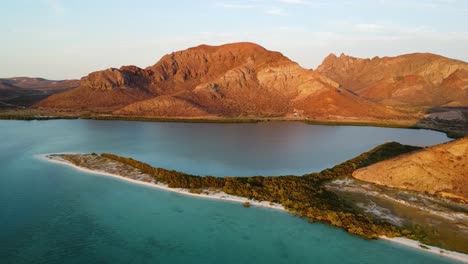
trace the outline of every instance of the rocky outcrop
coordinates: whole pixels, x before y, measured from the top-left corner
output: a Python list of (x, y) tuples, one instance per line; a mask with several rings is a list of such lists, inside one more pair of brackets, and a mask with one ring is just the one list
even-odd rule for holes
[(152, 99), (141, 101), (139, 103), (131, 104), (121, 109), (114, 112), (115, 114), (120, 115), (124, 115), (139, 116), (143, 113), (148, 116), (167, 117), (206, 117), (210, 115), (200, 107), (186, 100), (173, 97), (169, 96), (159, 96)]
[(80, 87), (63, 93), (53, 95), (35, 105), (38, 107), (69, 110), (89, 110), (103, 112), (110, 112), (125, 106), (131, 103), (152, 97), (154, 95), (148, 90), (149, 80), (149, 75), (146, 71), (135, 66), (124, 66), (119, 69), (113, 68), (108, 69), (91, 73), (80, 80)]
[(124, 66), (119, 69), (112, 68), (102, 71), (93, 72), (81, 80), (81, 86), (87, 87), (92, 89), (103, 90), (111, 90), (117, 88), (135, 88), (140, 89), (148, 86), (150, 82), (148, 78), (149, 76), (148, 72), (135, 66)]
[(353, 173), (353, 177), (365, 181), (390, 187), (417, 191), (465, 202), (468, 203), (468, 136), (461, 139), (447, 143), (438, 145), (407, 154), (388, 160), (357, 170)]
[(440, 87), (443, 92), (443, 96), (445, 100), (450, 101), (446, 106), (468, 106), (468, 69), (458, 69), (455, 71), (442, 81)]

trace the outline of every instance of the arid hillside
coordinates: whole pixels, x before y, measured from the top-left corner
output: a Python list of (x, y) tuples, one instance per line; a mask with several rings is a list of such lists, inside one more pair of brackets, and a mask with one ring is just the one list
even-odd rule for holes
[(369, 166), (358, 170), (353, 173), (353, 177), (361, 180), (391, 187), (411, 190), (453, 199), (465, 202), (468, 202), (468, 137), (450, 142), (426, 148)]
[(468, 106), (468, 63), (428, 53), (415, 53), (392, 57), (375, 57), (371, 59), (356, 58), (342, 54), (338, 57), (333, 54), (328, 55), (316, 71), (341, 84), (343, 88), (347, 89), (362, 97), (385, 105), (428, 108), (443, 106)]
[(192, 117), (209, 116), (232, 117), (268, 117), (272, 116), (328, 118), (335, 119), (354, 117), (369, 118), (398, 117), (400, 113), (392, 109), (364, 99), (340, 87), (338, 83), (314, 71), (303, 68), (278, 52), (271, 51), (252, 43), (234, 43), (220, 46), (211, 46), (203, 45), (165, 55), (154, 65), (144, 69), (133, 66), (125, 66), (118, 69), (114, 68), (92, 73), (82, 79), (80, 87), (64, 93), (54, 95), (37, 104), (37, 107), (51, 109), (84, 110), (121, 115), (163, 117)]

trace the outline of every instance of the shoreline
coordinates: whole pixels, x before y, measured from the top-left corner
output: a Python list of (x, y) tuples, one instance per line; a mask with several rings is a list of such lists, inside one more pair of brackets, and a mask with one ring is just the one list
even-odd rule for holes
[(391, 238), (384, 236), (380, 236), (379, 238), (383, 240), (402, 245), (416, 249), (417, 249), (444, 257), (452, 259), (463, 262), (464, 263), (468, 263), (468, 255), (466, 254), (461, 253), (453, 251), (451, 251), (436, 247), (427, 245), (419, 242), (415, 240), (407, 239), (409, 238), (399, 237)]
[(210, 116), (188, 117), (155, 117), (133, 116), (103, 115), (94, 115), (66, 113), (67, 114), (47, 113), (31, 113), (27, 114), (3, 113), (0, 110), (0, 120), (18, 120), (29, 121), (36, 120), (40, 121), (47, 120), (69, 120), (73, 119), (111, 121), (128, 121), (151, 122), (168, 122), (191, 123), (224, 123), (228, 124), (243, 123), (278, 122), (300, 122), (309, 125), (340, 126), (360, 126), (407, 129), (424, 129), (444, 133), (449, 138), (454, 139), (461, 138), (467, 135), (466, 133), (458, 130), (454, 130), (450, 127), (444, 126), (432, 126), (420, 124), (419, 119), (409, 118), (404, 120), (390, 119), (369, 119), (339, 118), (331, 119), (288, 117), (279, 117), (275, 116), (267, 117), (228, 117)]
[[(360, 179), (353, 178), (351, 179), (339, 180), (335, 180), (330, 183), (337, 185), (329, 185), (328, 184), (329, 188), (333, 188), (345, 192), (358, 193), (365, 194), (389, 200), (393, 202), (402, 204), (403, 205), (421, 210), (450, 220), (459, 219), (467, 219), (465, 214), (460, 213), (456, 213), (452, 214), (438, 211), (423, 206), (410, 203), (404, 200), (393, 197), (387, 194), (381, 194), (378, 190), (368, 189), (364, 187), (357, 185), (347, 185), (347, 182), (355, 182)], [(408, 190), (402, 190), (403, 192)], [(390, 188), (392, 187), (384, 186)]]
[[(36, 155), (41, 160), (59, 164), (68, 166), (80, 171), (92, 174), (111, 177), (137, 184), (143, 185), (167, 191), (189, 196), (210, 199), (235, 202), (240, 204), (247, 202), (251, 205), (249, 206), (254, 206), (268, 208), (288, 212), (281, 204), (271, 203), (267, 201), (258, 201), (249, 199), (242, 197), (227, 194), (221, 191), (217, 192), (208, 191), (208, 194), (200, 193), (201, 194), (191, 192), (187, 189), (177, 188), (171, 188), (164, 184), (147, 182), (136, 180), (116, 174), (109, 173), (103, 171), (93, 170), (77, 166), (67, 161), (63, 160), (51, 159), (46, 156), (50, 154)], [(53, 153), (56, 154), (77, 154), (75, 153)]]
[[(227, 201), (239, 203), (243, 203), (248, 202), (250, 206), (256, 207), (260, 207), (278, 210), (284, 212), (288, 212), (283, 205), (266, 201), (258, 201), (249, 199), (242, 197), (227, 194), (221, 191), (219, 192), (209, 192), (208, 194), (200, 193), (201, 194), (191, 192), (187, 189), (175, 188), (171, 188), (166, 185), (136, 180), (116, 174), (114, 174), (102, 171), (88, 169), (73, 164), (65, 160), (52, 159), (46, 156), (52, 153), (46, 154), (36, 155), (37, 158), (43, 161), (54, 163), (70, 167), (76, 170), (96, 175), (111, 177), (129, 182), (135, 184), (143, 185), (154, 188), (183, 195), (207, 199), (222, 201)], [(396, 237), (392, 238), (385, 236), (380, 236), (379, 239), (409, 247), (415, 249), (434, 254), (466, 263), (468, 263), (468, 254), (461, 253), (423, 244), (418, 241), (402, 237)], [(76, 153), (53, 153), (56, 154), (78, 154)]]

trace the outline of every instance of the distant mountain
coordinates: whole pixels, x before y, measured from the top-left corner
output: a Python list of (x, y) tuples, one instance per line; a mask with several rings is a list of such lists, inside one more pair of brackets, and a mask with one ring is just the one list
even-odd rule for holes
[(391, 187), (423, 192), (439, 196), (463, 201), (468, 204), (468, 136), (461, 139), (447, 143), (438, 145), (407, 154), (388, 160), (380, 162), (358, 170), (353, 173), (353, 177), (361, 180)]
[(165, 55), (154, 65), (144, 69), (133, 66), (125, 66), (118, 69), (113, 68), (92, 73), (82, 79), (79, 87), (73, 90), (53, 95), (37, 104), (37, 107), (52, 109), (90, 110), (96, 112), (138, 116), (180, 116), (189, 117), (212, 116), (235, 117), (243, 116), (262, 117), (267, 116), (332, 118), (353, 117), (379, 118), (399, 115), (399, 113), (389, 108), (364, 99), (341, 87), (338, 83), (317, 72), (303, 68), (280, 53), (271, 51), (252, 43), (235, 43), (219, 46), (211, 46), (203, 45)]
[(79, 80), (67, 80), (57, 81), (40, 78), (15, 77), (13, 78), (0, 78), (0, 107), (10, 106), (11, 107), (28, 107), (45, 98), (55, 93), (59, 93), (79, 86)]
[(56, 89), (57, 90), (76, 87), (80, 84), (78, 80), (49, 80), (41, 78), (19, 77), (15, 77), (11, 78), (0, 78), (0, 88), (3, 88), (4, 86), (8, 86), (16, 88), (28, 89), (43, 90), (52, 90)]
[(416, 107), (463, 106), (468, 106), (468, 63), (428, 53), (415, 53), (393, 57), (389, 57), (366, 59), (350, 57), (343, 54), (338, 57), (331, 53), (316, 70), (316, 71), (341, 84), (343, 88), (351, 91), (357, 95), (370, 100), (387, 105), (392, 105)]

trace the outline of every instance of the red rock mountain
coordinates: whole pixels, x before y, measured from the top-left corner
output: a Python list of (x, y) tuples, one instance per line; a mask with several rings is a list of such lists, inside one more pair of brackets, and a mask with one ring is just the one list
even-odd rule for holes
[(154, 65), (144, 69), (133, 66), (125, 66), (118, 69), (109, 69), (92, 73), (82, 79), (80, 87), (70, 91), (54, 95), (39, 103), (37, 107), (62, 109), (89, 110), (123, 115), (148, 116), (293, 116), (330, 118), (350, 117), (354, 116), (369, 117), (395, 116), (398, 112), (361, 98), (343, 88), (337, 83), (315, 71), (303, 68), (280, 53), (267, 50), (260, 46), (252, 43), (235, 43), (219, 46), (211, 46), (203, 45), (165, 55)]
[(329, 55), (316, 70), (318, 72), (341, 84), (343, 88), (351, 91), (369, 100), (389, 105), (400, 105), (430, 107), (447, 105), (452, 106), (468, 105), (468, 63), (443, 57), (438, 55), (427, 53), (417, 53), (393, 57), (389, 57), (366, 59), (356, 58), (344, 55), (338, 57), (333, 54)]
[(112, 68), (101, 71), (94, 72), (81, 79), (79, 87), (75, 89), (62, 93), (54, 95), (40, 102), (35, 106), (39, 107), (72, 110), (81, 110), (108, 111), (122, 107), (136, 101), (152, 97), (153, 95), (148, 88), (148, 72), (135, 66), (124, 66), (119, 69)]

